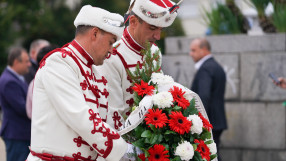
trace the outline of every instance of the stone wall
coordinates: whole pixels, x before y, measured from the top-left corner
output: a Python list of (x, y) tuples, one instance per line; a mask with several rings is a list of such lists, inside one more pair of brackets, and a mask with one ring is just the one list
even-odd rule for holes
[[(223, 67), (227, 75), (226, 102), (226, 109), (228, 125), (229, 128), (223, 133), (222, 138), (221, 152), (223, 161), (279, 161), (286, 160), (286, 115), (286, 109), (281, 103), (286, 100), (286, 91), (274, 86), (268, 75), (271, 71), (278, 76), (286, 76), (286, 34), (270, 34), (261, 36), (234, 35), (222, 36), (211, 36), (207, 37), (212, 46), (212, 53), (217, 60)], [(166, 52), (163, 58), (162, 68), (165, 74), (171, 75), (176, 81), (190, 88), (195, 73), (194, 64), (190, 56), (188, 55), (190, 43), (192, 39), (191, 37), (173, 37), (165, 39)]]

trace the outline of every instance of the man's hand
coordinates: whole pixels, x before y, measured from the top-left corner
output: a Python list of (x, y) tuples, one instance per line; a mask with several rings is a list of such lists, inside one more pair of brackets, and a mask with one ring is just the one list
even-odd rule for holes
[(286, 89), (286, 78), (279, 77), (278, 79), (280, 83), (279, 84), (275, 84), (278, 86), (282, 88)]

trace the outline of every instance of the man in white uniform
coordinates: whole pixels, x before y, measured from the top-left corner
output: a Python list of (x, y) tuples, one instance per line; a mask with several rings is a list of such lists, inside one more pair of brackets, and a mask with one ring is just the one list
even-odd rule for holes
[(133, 98), (132, 81), (128, 77), (126, 70), (134, 71), (137, 64), (142, 66), (143, 60), (143, 54), (141, 53), (142, 49), (146, 48), (146, 42), (150, 42), (151, 46), (152, 54), (159, 50), (155, 44), (155, 41), (160, 39), (161, 30), (165, 27), (171, 26), (177, 15), (176, 9), (179, 7), (169, 0), (131, 0), (131, 1), (128, 13), (129, 17), (129, 26), (125, 28), (122, 38), (114, 44), (114, 49), (112, 54), (108, 58), (103, 66), (98, 67), (104, 73), (109, 85), (109, 98), (108, 96), (109, 110), (108, 121), (110, 125), (113, 125), (118, 131), (123, 124), (126, 117), (129, 116), (131, 108), (134, 102)]
[(107, 80), (95, 69), (95, 65), (102, 65), (105, 58), (112, 49), (112, 44), (121, 37), (124, 29), (123, 24), (123, 17), (117, 14), (111, 13), (105, 10), (87, 5), (82, 8), (74, 21), (74, 25), (77, 27), (75, 39), (70, 43), (59, 49), (53, 51), (46, 55), (41, 62), (40, 66), (35, 78), (33, 93), (32, 133), (30, 151), (27, 161), (54, 160), (79, 160), (90, 161), (94, 160), (101, 161), (114, 161), (119, 160), (125, 153), (127, 149), (127, 144), (116, 131), (116, 130), (106, 123), (107, 117), (109, 92), (107, 90)]

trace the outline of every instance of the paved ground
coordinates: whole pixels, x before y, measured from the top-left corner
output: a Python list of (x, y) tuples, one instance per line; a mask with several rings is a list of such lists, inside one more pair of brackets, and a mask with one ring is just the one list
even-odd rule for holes
[[(4, 142), (0, 136), (0, 161), (6, 161), (6, 155)], [(1, 119), (0, 121), (0, 128), (1, 126)], [(1, 118), (1, 112), (0, 114), (0, 120)]]
[(6, 161), (6, 159), (5, 146), (3, 140), (0, 138), (0, 161)]
[[(0, 136), (0, 161), (6, 161), (6, 155), (4, 142)], [(0, 120), (0, 128), (1, 126), (1, 122), (2, 121)], [(0, 118), (1, 119), (1, 116), (0, 117)], [(1, 115), (1, 113), (0, 114)]]

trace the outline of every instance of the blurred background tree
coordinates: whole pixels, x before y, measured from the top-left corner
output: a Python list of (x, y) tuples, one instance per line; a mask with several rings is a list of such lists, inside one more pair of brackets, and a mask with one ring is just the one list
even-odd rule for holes
[(0, 72), (2, 72), (5, 67), (7, 63), (7, 57), (9, 48), (13, 45), (20, 45), (24, 47), (29, 51), (29, 46), (32, 41), (39, 38), (46, 39), (52, 43), (60, 46), (67, 42), (71, 41), (74, 36), (74, 31), (73, 20), (76, 15), (76, 11), (70, 10), (63, 2), (65, 1), (45, 0), (40, 1), (28, 0), (0, 0), (0, 26), (1, 30), (0, 35), (1, 39), (0, 40)]
[[(129, 6), (130, 0), (110, 0), (106, 1), (102, 0), (80, 0), (76, 1), (76, 6), (70, 9), (66, 4), (67, 0), (43, 0), (39, 1), (31, 0), (0, 0), (0, 30), (1, 28), (0, 37), (0, 72), (1, 74), (7, 64), (7, 57), (9, 48), (14, 45), (20, 45), (29, 50), (29, 46), (32, 41), (39, 38), (47, 40), (56, 45), (61, 46), (71, 41), (74, 37), (75, 28), (73, 24), (74, 19), (82, 6), (88, 4), (94, 6), (103, 8), (112, 12), (116, 12), (122, 15), (126, 12)], [(162, 32), (162, 39), (158, 42), (158, 46), (164, 51), (164, 38), (168, 36), (183, 36), (184, 34), (180, 20), (176, 20), (172, 26)]]

